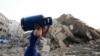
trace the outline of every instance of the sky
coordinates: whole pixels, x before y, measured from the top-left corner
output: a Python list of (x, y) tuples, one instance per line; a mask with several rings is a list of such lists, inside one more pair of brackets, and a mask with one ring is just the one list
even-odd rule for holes
[(15, 20), (19, 22), (20, 22), (21, 18), (29, 16), (41, 14), (45, 16), (45, 17), (50, 16), (53, 18), (58, 18), (60, 15), (65, 14), (71, 14), (76, 18), (78, 18), (84, 22), (88, 25), (98, 29), (99, 27), (100, 29), (100, 1), (98, 0), (0, 0), (0, 12), (4, 14), (8, 19)]

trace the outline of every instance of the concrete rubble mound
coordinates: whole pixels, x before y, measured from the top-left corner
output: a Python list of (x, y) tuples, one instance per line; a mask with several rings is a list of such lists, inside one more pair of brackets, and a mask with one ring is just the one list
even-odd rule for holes
[[(43, 36), (40, 41), (40, 44), (37, 45), (39, 45), (39, 49), (41, 52), (43, 56), (100, 56), (100, 28), (99, 30), (92, 27), (88, 25), (82, 21), (77, 18), (76, 18), (70, 14), (62, 14), (59, 18), (53, 19), (53, 24), (50, 28), (48, 33), (46, 34), (48, 35)], [(24, 53), (29, 43), (28, 38), (30, 35), (31, 31), (27, 32), (25, 32), (25, 34), (21, 28), (20, 24), (16, 23), (13, 23), (16, 21), (11, 21), (7, 19), (7, 20), (9, 24), (8, 23), (7, 33), (5, 36), (5, 38), (1, 37), (1, 36), (0, 34), (0, 39), (5, 39), (7, 39), (11, 41), (7, 43), (3, 43), (3, 41), (1, 40), (0, 41), (0, 56), (24, 56)], [(14, 25), (18, 26), (18, 28), (15, 27), (16, 29), (16, 31), (12, 30), (14, 28)], [(6, 22), (4, 21), (0, 21), (1, 22)], [(9, 23), (13, 22), (12, 23), (12, 24)], [(0, 32), (0, 33), (4, 34), (1, 32)], [(4, 28), (6, 27), (1, 27)], [(9, 28), (9, 32), (8, 30)], [(16, 33), (13, 33), (14, 32)]]

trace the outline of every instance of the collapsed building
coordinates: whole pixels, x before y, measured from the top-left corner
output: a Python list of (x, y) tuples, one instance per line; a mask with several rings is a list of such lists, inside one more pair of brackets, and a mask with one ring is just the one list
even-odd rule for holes
[(61, 15), (59, 18), (53, 20), (53, 25), (50, 27), (49, 32), (47, 35), (49, 35), (46, 37), (51, 39), (51, 43), (54, 43), (51, 45), (54, 45), (53, 49), (54, 47), (54, 49), (59, 47), (62, 48), (66, 48), (70, 45), (68, 44), (72, 44), (77, 43), (77, 44), (82, 43), (87, 43), (93, 40), (100, 38), (100, 32), (98, 30), (91, 27), (85, 24), (85, 23), (78, 19), (73, 17), (71, 14), (65, 14)]
[(6, 38), (8, 34), (9, 29), (8, 28), (9, 24), (9, 20), (1, 13), (0, 14), (0, 38)]
[[(70, 14), (64, 14), (59, 17), (60, 18), (53, 19), (53, 24), (50, 28), (49, 31), (45, 37), (47, 39), (44, 39), (48, 41), (46, 41), (47, 42), (49, 43), (44, 44), (43, 43), (45, 43), (45, 42), (43, 39), (42, 42), (43, 45), (42, 46), (42, 48), (40, 44), (40, 47), (43, 51), (44, 50), (45, 50), (46, 47), (44, 46), (47, 46), (47, 48), (50, 52), (50, 50), (55, 50), (57, 48), (62, 48), (66, 49), (70, 44), (74, 44), (87, 43), (93, 40), (100, 38), (100, 32), (98, 30), (91, 27), (85, 24), (85, 23), (78, 19), (74, 17)], [(24, 33), (24, 38), (28, 38), (30, 34), (30, 32), (25, 34)], [(22, 45), (27, 46), (27, 42), (29, 41), (24, 41), (26, 42)]]

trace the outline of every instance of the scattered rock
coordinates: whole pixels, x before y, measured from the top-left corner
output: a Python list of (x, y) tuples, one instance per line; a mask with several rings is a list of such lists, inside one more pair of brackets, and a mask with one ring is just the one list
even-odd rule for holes
[[(85, 24), (85, 23), (78, 19), (73, 17), (71, 14), (64, 14), (62, 15), (58, 18), (53, 20), (53, 24), (50, 28), (48, 34), (41, 40), (40, 44), (41, 44), (43, 45), (39, 45), (40, 50), (43, 56), (100, 56), (100, 31), (89, 26)], [(24, 54), (25, 50), (29, 43), (28, 38), (29, 37), (31, 32), (28, 32), (24, 34), (22, 38), (22, 35), (20, 39), (20, 36), (14, 36), (18, 38), (14, 38), (14, 37), (9, 38), (11, 41), (11, 43), (7, 44), (0, 44), (0, 56), (24, 56)], [(19, 30), (21, 30), (20, 28)]]

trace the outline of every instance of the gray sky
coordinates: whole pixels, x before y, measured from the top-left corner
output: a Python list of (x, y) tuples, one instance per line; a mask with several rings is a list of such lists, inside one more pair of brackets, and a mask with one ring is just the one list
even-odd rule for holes
[(33, 15), (43, 14), (45, 16), (53, 16), (51, 17), (55, 18), (59, 17), (61, 14), (65, 13), (67, 14), (71, 14), (75, 17), (78, 18), (86, 23), (91, 26), (95, 28), (100, 28), (100, 20), (99, 22), (100, 16), (100, 1), (98, 0), (0, 0), (0, 12), (2, 12), (8, 19), (15, 20), (19, 22), (21, 21), (19, 20), (23, 17), (25, 17)]

